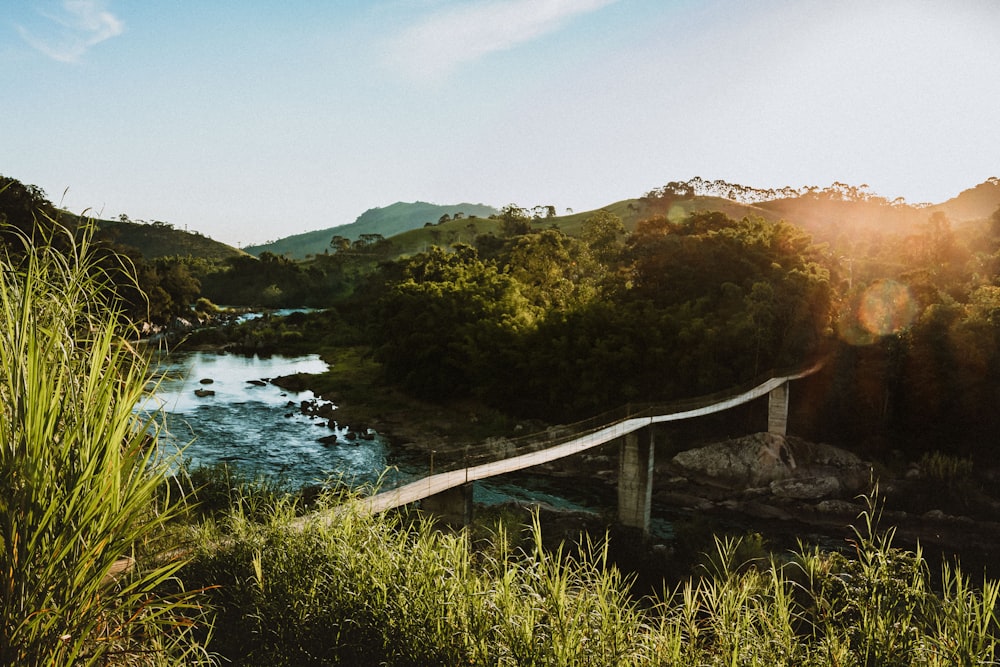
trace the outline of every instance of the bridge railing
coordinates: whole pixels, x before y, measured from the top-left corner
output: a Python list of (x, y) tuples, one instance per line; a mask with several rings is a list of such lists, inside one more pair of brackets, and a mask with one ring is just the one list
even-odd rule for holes
[(447, 451), (437, 451), (434, 472), (445, 472), (467, 468), (485, 463), (498, 461), (566, 443), (632, 418), (649, 418), (703, 409), (748, 393), (775, 378), (797, 379), (815, 372), (824, 364), (822, 359), (807, 366), (771, 370), (743, 383), (737, 387), (699, 396), (658, 403), (630, 403), (574, 423), (551, 426), (543, 430), (521, 436), (489, 438), (483, 441), (450, 444)]

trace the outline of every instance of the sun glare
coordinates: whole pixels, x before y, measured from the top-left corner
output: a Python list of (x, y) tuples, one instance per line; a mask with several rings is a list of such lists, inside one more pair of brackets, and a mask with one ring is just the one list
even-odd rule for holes
[(840, 337), (850, 344), (858, 345), (869, 344), (879, 337), (901, 332), (911, 324), (918, 311), (918, 305), (906, 286), (893, 280), (881, 280), (874, 283), (862, 294), (853, 318), (846, 318), (839, 329)]

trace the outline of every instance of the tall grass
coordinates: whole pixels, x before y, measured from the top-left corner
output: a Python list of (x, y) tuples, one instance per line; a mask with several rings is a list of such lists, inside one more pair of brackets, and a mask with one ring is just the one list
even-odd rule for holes
[(172, 517), (154, 504), (154, 493), (164, 477), (155, 446), (156, 424), (134, 413), (147, 379), (147, 360), (124, 339), (108, 276), (101, 268), (86, 233), (81, 239), (56, 226), (57, 239), (0, 257), (0, 624), (0, 665), (153, 665), (196, 662), (202, 654), (192, 642), (191, 618), (198, 610), (189, 594), (157, 592), (169, 589), (180, 590), (174, 579), (182, 561), (158, 562), (145, 551)]
[(977, 588), (955, 568), (945, 568), (943, 589), (935, 592), (922, 554), (894, 548), (892, 531), (880, 531), (878, 505), (873, 500), (855, 533), (853, 554), (802, 548), (796, 553), (744, 562), (739, 539), (718, 539), (701, 572), (656, 599), (635, 599), (629, 593), (631, 580), (608, 564), (606, 542), (545, 552), (537, 518), (521, 540), (501, 525), (487, 544), (473, 548), (468, 532), (440, 533), (427, 521), (396, 513), (373, 517), (354, 512), (348, 499), (334, 494), (320, 501), (341, 506), (334, 520), (298, 522), (292, 501), (278, 501), (264, 523), (251, 518), (261, 510), (243, 498), (223, 522), (205, 528), (204, 547), (186, 574), (203, 585), (218, 584), (211, 593), (217, 613), (212, 648), (237, 665), (470, 665), (531, 666), (620, 665), (763, 666), (836, 665), (840, 666), (989, 665), (998, 661), (998, 583), (987, 581)]

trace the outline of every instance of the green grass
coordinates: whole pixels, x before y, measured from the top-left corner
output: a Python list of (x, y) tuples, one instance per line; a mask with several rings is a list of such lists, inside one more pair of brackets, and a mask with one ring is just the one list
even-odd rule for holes
[(62, 253), (48, 246), (26, 248), (23, 254), (4, 254), (0, 266), (0, 504), (0, 665), (136, 665), (197, 664), (203, 656), (190, 631), (201, 614), (195, 600), (175, 580), (183, 560), (152, 558), (151, 545), (159, 543), (173, 515), (154, 502), (167, 463), (157, 459), (156, 422), (132, 411), (145, 391), (148, 363), (125, 339), (119, 312), (109, 298), (110, 282), (89, 253), (89, 236), (79, 240), (57, 227), (68, 250)]
[[(275, 501), (267, 521), (252, 521), (241, 503), (222, 520), (205, 529), (203, 543), (222, 546), (202, 549), (185, 573), (191, 581), (210, 586), (216, 617), (212, 648), (237, 665), (761, 665), (986, 665), (998, 660), (998, 583), (987, 580), (976, 588), (957, 568), (945, 567), (942, 588), (935, 592), (923, 556), (892, 547), (893, 530), (879, 532), (877, 504), (872, 499), (855, 534), (853, 555), (802, 548), (795, 554), (743, 561), (740, 539), (719, 539), (699, 573), (657, 597), (636, 599), (629, 591), (632, 580), (609, 564), (607, 542), (585, 543), (574, 549), (545, 550), (537, 518), (520, 538), (501, 522), (489, 538), (472, 541), (468, 532), (442, 533), (418, 516), (396, 513), (370, 517), (342, 508), (334, 521), (297, 522), (294, 502)], [(328, 495), (319, 504), (352, 507), (346, 496)]]

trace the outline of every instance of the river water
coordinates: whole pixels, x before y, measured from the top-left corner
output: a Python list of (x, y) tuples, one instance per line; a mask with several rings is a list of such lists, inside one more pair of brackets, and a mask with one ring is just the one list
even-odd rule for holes
[(226, 464), (251, 477), (262, 477), (295, 489), (340, 478), (355, 485), (375, 481), (392, 464), (388, 444), (377, 434), (370, 439), (348, 439), (346, 429), (329, 427), (328, 420), (304, 416), (299, 409), (300, 402), (316, 399), (311, 391), (293, 392), (272, 385), (266, 380), (295, 373), (319, 373), (327, 370), (327, 365), (316, 355), (292, 358), (277, 356), (262, 358), (209, 352), (163, 354), (154, 359), (154, 365), (161, 377), (149, 406), (160, 408), (167, 430), (160, 435), (161, 446), (170, 454), (183, 447), (183, 458), (189, 467)]

